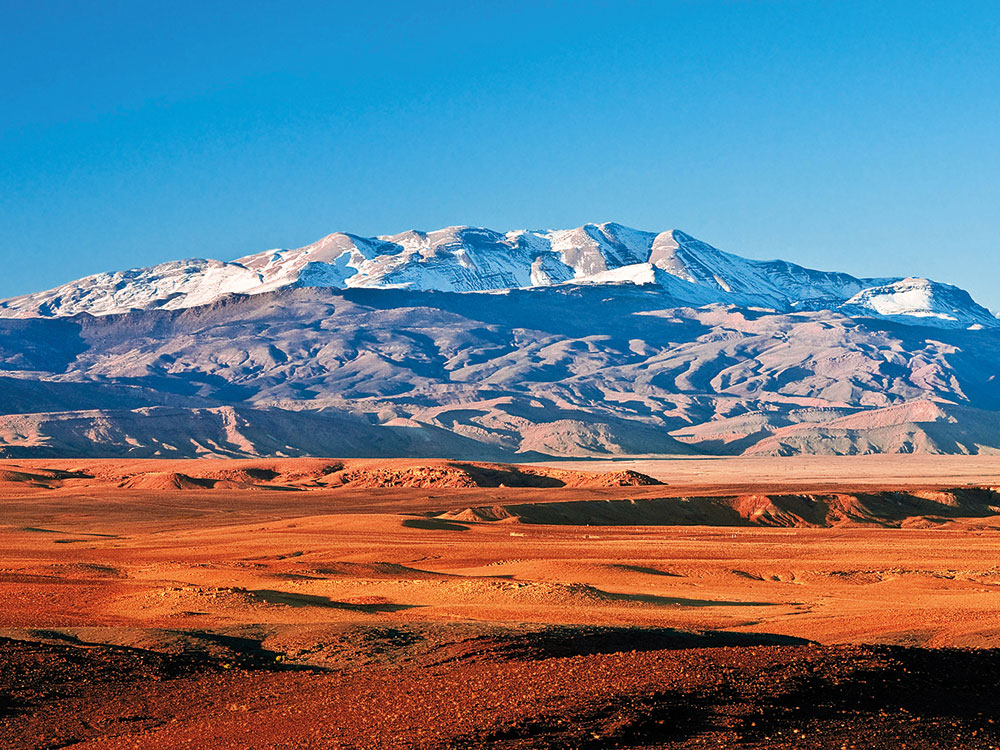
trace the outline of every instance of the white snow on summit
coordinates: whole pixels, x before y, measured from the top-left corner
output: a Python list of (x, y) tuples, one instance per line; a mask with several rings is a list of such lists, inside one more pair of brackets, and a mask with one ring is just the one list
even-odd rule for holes
[(237, 263), (226, 263), (215, 260), (191, 259), (169, 262), (146, 268), (97, 274), (45, 291), (0, 301), (0, 317), (51, 317), (72, 315), (82, 312), (98, 315), (112, 314), (134, 309), (191, 307), (209, 303), (222, 296), (255, 288), (259, 283), (256, 273)]
[(994, 324), (995, 317), (986, 310), (978, 306), (967, 292), (957, 287), (921, 278), (907, 278), (862, 290), (843, 305), (845, 309), (856, 308), (873, 312), (882, 317), (896, 317), (901, 316), (932, 319), (939, 321), (969, 326), (977, 325), (981, 326)]
[(514, 231), (504, 234), (483, 228), (456, 226), (430, 232), (412, 230), (396, 235), (368, 238), (337, 232), (299, 249), (266, 251), (227, 262), (193, 259), (126, 271), (97, 274), (45, 291), (0, 301), (0, 317), (57, 317), (85, 313), (103, 315), (138, 309), (175, 309), (205, 305), (229, 294), (258, 294), (286, 287), (367, 287), (456, 292), (480, 292), (578, 283), (595, 284), (632, 284), (663, 290), (669, 306), (719, 303), (779, 310), (840, 310), (850, 315), (872, 316), (951, 327), (997, 326), (1000, 322), (959, 288), (923, 279), (859, 279), (844, 273), (817, 271), (783, 261), (757, 261), (724, 252), (678, 230), (656, 233), (640, 231), (612, 222), (566, 230)]

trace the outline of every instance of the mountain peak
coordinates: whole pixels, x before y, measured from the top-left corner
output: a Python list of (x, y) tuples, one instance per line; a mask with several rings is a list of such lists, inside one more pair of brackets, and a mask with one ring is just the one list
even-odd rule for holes
[(663, 291), (665, 306), (715, 303), (772, 308), (780, 311), (836, 309), (853, 315), (876, 316), (944, 326), (997, 325), (996, 318), (958, 288), (923, 279), (859, 279), (848, 274), (811, 270), (786, 261), (759, 261), (724, 252), (678, 229), (654, 233), (607, 221), (564, 230), (518, 230), (502, 233), (487, 228), (457, 225), (430, 231), (413, 230), (370, 238), (336, 231), (302, 248), (269, 250), (228, 262), (198, 259), (170, 262), (146, 268), (90, 276), (50, 290), (0, 301), (0, 317), (58, 317), (86, 313), (104, 315), (135, 309), (173, 309), (199, 306), (230, 294), (260, 294), (292, 286), (402, 288), (418, 291), (479, 292), (574, 283), (597, 284), (638, 284)]

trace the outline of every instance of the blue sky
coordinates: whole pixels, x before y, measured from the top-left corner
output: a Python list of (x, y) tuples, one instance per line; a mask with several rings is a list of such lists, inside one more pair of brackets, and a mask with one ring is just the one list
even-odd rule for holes
[(298, 247), (334, 230), (378, 234), (467, 223), (497, 229), (567, 227), (608, 219), (651, 231), (678, 227), (727, 251), (864, 275), (922, 275), (962, 285), (995, 310), (1000, 306), (1000, 4), (993, 2), (538, 2), (226, 3), (0, 1), (0, 297), (46, 288), (86, 274), (188, 257), (230, 258), (273, 247)]

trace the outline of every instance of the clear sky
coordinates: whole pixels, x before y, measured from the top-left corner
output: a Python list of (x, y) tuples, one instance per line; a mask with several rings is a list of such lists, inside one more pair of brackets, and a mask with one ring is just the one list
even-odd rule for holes
[(86, 274), (188, 257), (232, 258), (271, 247), (298, 247), (335, 230), (371, 235), (468, 223), (498, 229), (567, 227), (606, 219), (649, 230), (680, 228), (724, 250), (862, 275), (923, 275), (964, 286), (992, 309), (1000, 308), (1000, 7), (994, 0), (875, 2), (495, 2), (138, 2), (0, 0), (0, 297), (44, 289)]

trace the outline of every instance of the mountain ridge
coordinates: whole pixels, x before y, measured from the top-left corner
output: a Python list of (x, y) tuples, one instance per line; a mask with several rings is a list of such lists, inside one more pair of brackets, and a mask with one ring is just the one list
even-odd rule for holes
[(1000, 331), (938, 328), (818, 311), (781, 313), (718, 304), (674, 307), (657, 289), (630, 285), (559, 285), (481, 295), (389, 289), (285, 288), (259, 295), (231, 295), (199, 307), (55, 318), (0, 318), (0, 456), (142, 456), (147, 457), (290, 455), (417, 456), (484, 460), (692, 453), (717, 455), (886, 452), (975, 453), (1000, 451)]
[(231, 294), (261, 294), (288, 287), (391, 288), (416, 291), (491, 292), (572, 284), (632, 284), (660, 289), (675, 305), (723, 304), (766, 307), (777, 311), (826, 310), (947, 327), (1000, 326), (996, 317), (960, 288), (930, 280), (910, 277), (858, 278), (846, 273), (811, 269), (783, 260), (764, 261), (744, 258), (718, 249), (677, 229), (651, 233), (608, 221), (567, 230), (518, 230), (502, 233), (481, 227), (454, 226), (428, 232), (414, 230), (369, 238), (337, 231), (298, 249), (264, 251), (228, 261), (193, 259), (173, 261), (150, 267), (91, 275), (52, 289), (0, 300), (0, 317), (66, 317), (85, 312), (94, 315), (109, 315), (136, 309), (176, 309), (201, 306)]
[(653, 234), (609, 222), (564, 230), (501, 232), (467, 226), (371, 238), (335, 233), (301, 249), (260, 252), (234, 261), (191, 260), (89, 277), (48, 291), (0, 301), (0, 456), (107, 457), (397, 456), (515, 461), (535, 458), (699, 454), (1000, 453), (1000, 321), (959, 288), (921, 278), (860, 279), (843, 273), (816, 271), (784, 261), (757, 261), (726, 253), (677, 230)]

